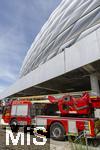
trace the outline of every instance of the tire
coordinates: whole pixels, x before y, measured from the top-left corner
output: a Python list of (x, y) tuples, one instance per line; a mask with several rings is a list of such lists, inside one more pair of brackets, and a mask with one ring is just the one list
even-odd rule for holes
[(30, 126), (24, 126), (24, 133), (30, 132), (31, 134), (31, 130), (32, 130)]
[(92, 142), (93, 147), (98, 147), (99, 143), (100, 142), (96, 139), (93, 139)]
[(10, 125), (12, 132), (18, 132), (19, 128), (19, 127), (18, 123), (16, 119), (12, 119), (14, 120), (11, 120)]
[(50, 138), (54, 139), (55, 140), (64, 141), (66, 136), (65, 135), (65, 130), (62, 124), (57, 122), (56, 122), (52, 124), (50, 128)]
[(27, 133), (27, 126), (24, 126), (24, 133)]

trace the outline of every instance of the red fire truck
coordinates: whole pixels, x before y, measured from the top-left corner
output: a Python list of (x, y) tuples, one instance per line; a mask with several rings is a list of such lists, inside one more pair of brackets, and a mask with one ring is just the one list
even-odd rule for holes
[(45, 127), (45, 128), (50, 135), (50, 137), (56, 140), (64, 140), (66, 136), (77, 136), (81, 133), (85, 131), (87, 137), (90, 138), (96, 138), (100, 133), (100, 97), (90, 97), (88, 93), (84, 93), (81, 97), (76, 98), (72, 96), (68, 95), (66, 95), (60, 98), (56, 98), (52, 96), (48, 96), (48, 102), (47, 100), (43, 101), (34, 101), (32, 102), (28, 100), (17, 100), (9, 102), (6, 106), (3, 113), (2, 118), (2, 124), (9, 125), (10, 125), (12, 130), (14, 131), (18, 129), (20, 125), (24, 125), (25, 127), (29, 126), (34, 127), (41, 126)]

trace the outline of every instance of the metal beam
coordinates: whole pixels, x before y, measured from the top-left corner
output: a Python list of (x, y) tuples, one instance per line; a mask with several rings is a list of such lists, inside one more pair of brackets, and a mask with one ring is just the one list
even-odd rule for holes
[(91, 74), (90, 77), (91, 87), (93, 96), (94, 95), (100, 95), (100, 90), (98, 77), (96, 73), (95, 74)]
[(58, 90), (51, 88), (44, 87), (42, 86), (43, 87), (37, 86), (33, 86), (35, 87), (43, 90), (43, 89), (56, 92), (60, 92), (62, 91)]

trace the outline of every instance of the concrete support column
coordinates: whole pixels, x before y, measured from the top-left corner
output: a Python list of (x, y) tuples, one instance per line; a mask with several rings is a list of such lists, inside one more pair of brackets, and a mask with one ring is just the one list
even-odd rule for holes
[(100, 90), (97, 74), (96, 76), (96, 72), (95, 74), (91, 74), (90, 77), (91, 87), (92, 93), (90, 94), (95, 95), (97, 96), (100, 95)]

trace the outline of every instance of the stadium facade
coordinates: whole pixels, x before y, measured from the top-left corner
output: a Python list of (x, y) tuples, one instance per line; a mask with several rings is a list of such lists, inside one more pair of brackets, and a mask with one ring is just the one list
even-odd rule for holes
[(57, 55), (62, 52), (66, 47), (66, 50), (78, 41), (95, 30), (100, 27), (100, 0), (75, 0), (69, 1), (71, 0), (63, 0), (59, 6), (57, 8), (51, 15), (47, 22), (45, 23), (40, 32), (35, 39), (30, 48), (26, 56), (21, 69), (20, 74), (21, 77), (25, 75), (39, 66), (39, 65), (44, 63)]
[(56, 93), (72, 91), (86, 90), (90, 90), (92, 89), (95, 93), (99, 93), (100, 77), (100, 0), (71, 0), (73, 1), (67, 0), (62, 0), (60, 4), (56, 9), (51, 15), (46, 23), (45, 23), (40, 32), (35, 39), (27, 53), (20, 71), (20, 77), (18, 81), (1, 94), (1, 98), (12, 96), (32, 95), (38, 95), (52, 93)]

